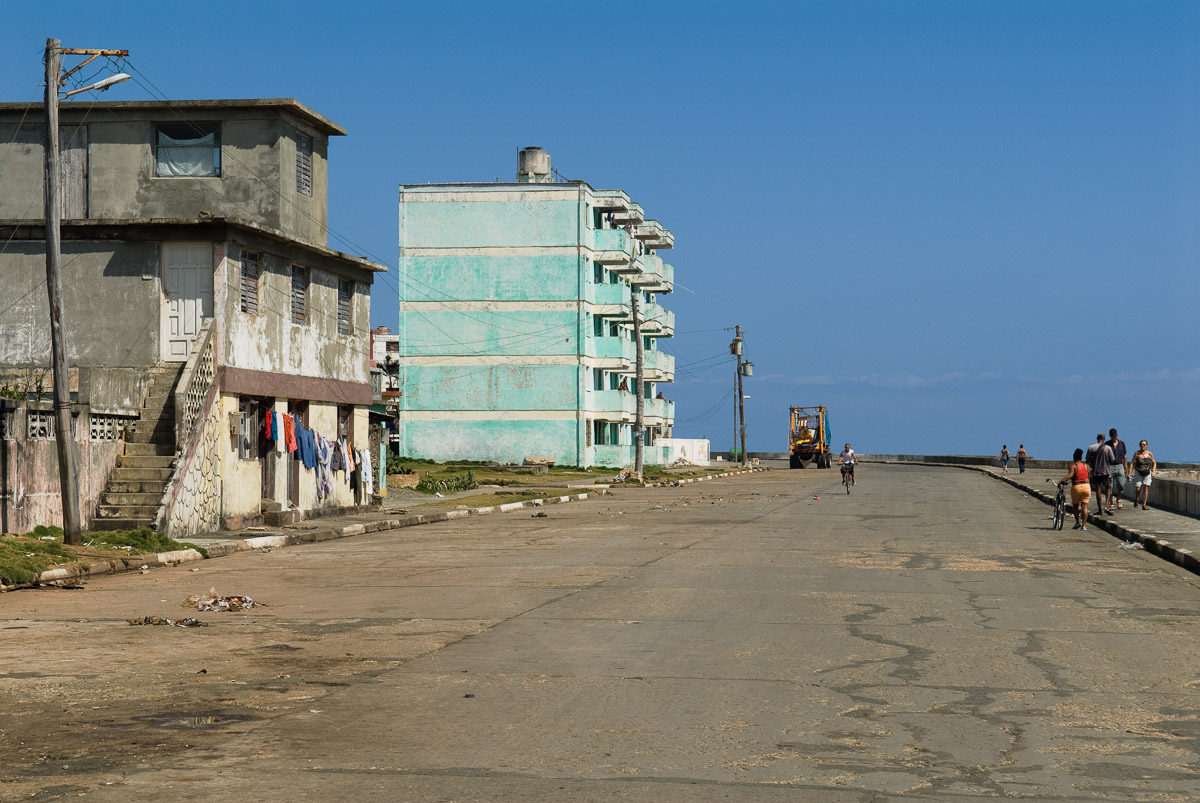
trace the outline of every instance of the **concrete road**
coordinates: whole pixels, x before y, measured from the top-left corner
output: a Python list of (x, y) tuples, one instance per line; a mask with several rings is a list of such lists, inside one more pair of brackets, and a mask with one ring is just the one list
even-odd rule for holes
[[(962, 801), (1000, 796), (1049, 801), (1115, 800), (1182, 801), (1200, 796), (1200, 579), (1099, 533), (1051, 532), (1047, 506), (980, 474), (943, 468), (866, 466), (852, 495), (842, 493), (835, 471), (773, 472), (670, 489), (619, 490), (611, 497), (545, 509), (546, 519), (523, 511), (331, 542), (93, 581), (84, 590), (19, 592), (0, 597), (0, 799), (82, 798), (98, 801), (198, 800), (491, 801)], [(204, 613), (205, 628), (129, 626), (129, 617), (189, 615), (181, 599), (213, 587), (221, 594), (248, 594), (269, 606), (235, 613)]]

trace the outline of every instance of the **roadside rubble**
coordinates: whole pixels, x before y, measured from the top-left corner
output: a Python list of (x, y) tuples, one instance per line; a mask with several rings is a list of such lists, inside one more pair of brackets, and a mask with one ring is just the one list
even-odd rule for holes
[(201, 611), (235, 611), (262, 606), (264, 603), (256, 603), (251, 597), (244, 595), (219, 596), (214, 589), (210, 589), (207, 595), (199, 595), (193, 594), (184, 599), (182, 606), (195, 608)]
[(163, 617), (156, 617), (147, 615), (140, 618), (136, 618), (128, 620), (129, 625), (134, 626), (144, 625), (159, 626), (188, 627), (201, 627), (210, 626), (206, 623), (192, 617), (176, 620)]

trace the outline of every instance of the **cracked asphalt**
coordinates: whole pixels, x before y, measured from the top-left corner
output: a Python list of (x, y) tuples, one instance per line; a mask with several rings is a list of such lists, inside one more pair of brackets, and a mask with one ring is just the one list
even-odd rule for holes
[[(833, 471), (777, 471), (677, 488), (615, 489), (613, 495), (547, 509), (547, 519), (519, 511), (94, 580), (82, 590), (21, 591), (0, 597), (0, 799), (184, 800), (643, 801), (963, 801), (999, 797), (1052, 801), (1186, 801), (1200, 795), (1200, 578), (1099, 532), (1051, 531), (1047, 505), (978, 473), (939, 468), (865, 465), (852, 495), (844, 494)], [(268, 603), (248, 611), (199, 614), (208, 628), (130, 627), (134, 616), (189, 616), (179, 601), (210, 588)]]

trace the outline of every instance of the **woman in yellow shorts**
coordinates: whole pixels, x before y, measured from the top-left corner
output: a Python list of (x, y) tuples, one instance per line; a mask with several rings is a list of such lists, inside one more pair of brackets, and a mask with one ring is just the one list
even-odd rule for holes
[(1083, 451), (1080, 447), (1074, 451), (1072, 466), (1059, 484), (1071, 483), (1071, 497), (1074, 515), (1076, 522), (1072, 529), (1086, 530), (1087, 509), (1091, 494), (1088, 468), (1083, 459)]

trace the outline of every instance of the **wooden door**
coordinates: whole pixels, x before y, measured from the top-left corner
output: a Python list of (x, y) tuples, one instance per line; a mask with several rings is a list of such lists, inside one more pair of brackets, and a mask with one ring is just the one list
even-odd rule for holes
[(164, 362), (183, 362), (187, 360), (204, 320), (213, 316), (214, 304), (213, 277), (213, 244), (207, 243), (164, 243), (162, 247), (163, 307), (161, 318), (161, 354)]

